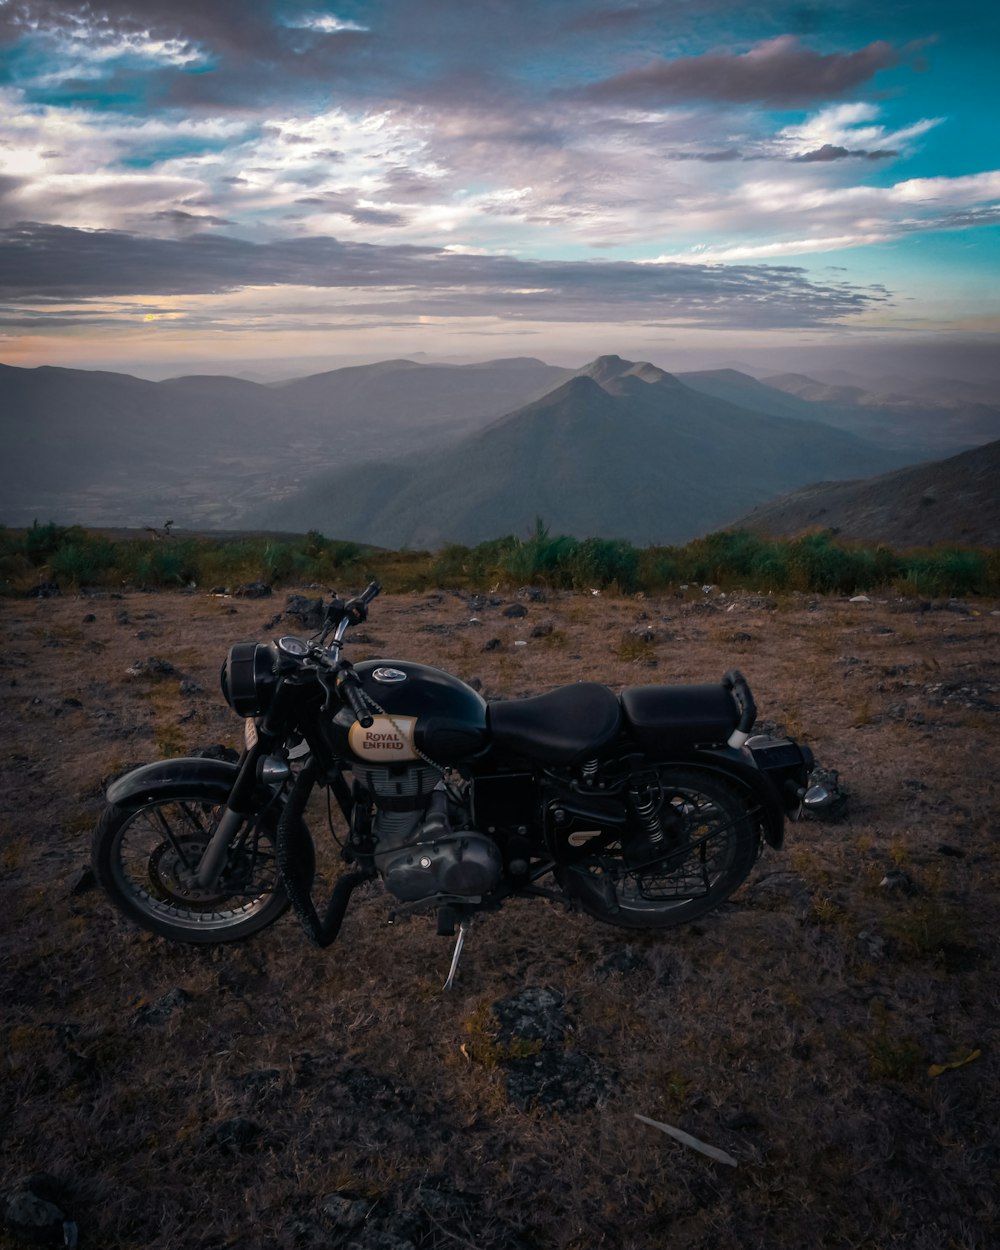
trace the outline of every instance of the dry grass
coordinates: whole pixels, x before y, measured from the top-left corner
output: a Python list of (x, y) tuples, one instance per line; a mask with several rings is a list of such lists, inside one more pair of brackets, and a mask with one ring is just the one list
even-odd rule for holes
[[(622, 685), (715, 680), (736, 661), (752, 683), (763, 722), (794, 730), (850, 788), (846, 820), (791, 826), (784, 854), (768, 853), (732, 903), (697, 926), (658, 938), (624, 934), (540, 902), (518, 902), (473, 927), (455, 993), (441, 994), (450, 948), (425, 917), (386, 927), (387, 899), (375, 889), (356, 898), (338, 943), (324, 954), (309, 947), (290, 916), (246, 945), (211, 950), (169, 945), (130, 928), (80, 879), (105, 777), (164, 752), (236, 740), (239, 724), (217, 695), (218, 666), (231, 640), (259, 636), (282, 604), (184, 595), (3, 602), (0, 893), (3, 992), (0, 1187), (42, 1168), (66, 1186), (84, 1245), (104, 1250), (374, 1246), (379, 1228), (416, 1247), (723, 1250), (863, 1247), (867, 1250), (985, 1250), (999, 1243), (998, 1193), (998, 765), (995, 726), (1000, 687), (997, 604), (974, 605), (976, 614), (788, 596), (772, 611), (750, 598), (697, 595), (679, 598), (549, 597), (519, 621), (447, 593), (383, 597), (367, 629), (377, 642), (352, 652), (422, 660), (479, 680), (487, 694), (525, 695), (584, 677)], [(611, 1090), (595, 1108), (520, 1112), (509, 1102), (489, 1005), (527, 986), (557, 986), (574, 1026), (565, 1043), (600, 1067)], [(739, 1168), (723, 1168), (633, 1120), (635, 1111), (679, 1126), (736, 1156)], [(179, 674), (159, 681), (124, 676), (129, 665), (154, 656), (173, 662)], [(326, 1198), (336, 1192), (364, 1204), (365, 1224), (339, 1222)], [(142, 1011), (176, 989), (185, 995), (160, 1023)], [(927, 1066), (959, 1060), (979, 1047), (981, 1058), (931, 1079)], [(890, 871), (906, 873), (908, 890), (880, 885)], [(200, 696), (180, 695), (181, 676), (204, 688)], [(548, 637), (530, 638), (540, 621), (554, 625)]]

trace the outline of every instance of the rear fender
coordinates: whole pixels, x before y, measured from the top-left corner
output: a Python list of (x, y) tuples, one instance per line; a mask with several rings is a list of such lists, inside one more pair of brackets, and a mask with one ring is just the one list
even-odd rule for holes
[(687, 768), (695, 767), (722, 777), (746, 794), (749, 801), (760, 809), (759, 816), (764, 840), (775, 849), (781, 849), (784, 839), (784, 813), (779, 796), (769, 779), (751, 764), (739, 750), (727, 747), (715, 749), (709, 748), (686, 753), (683, 757), (664, 762), (682, 764)]

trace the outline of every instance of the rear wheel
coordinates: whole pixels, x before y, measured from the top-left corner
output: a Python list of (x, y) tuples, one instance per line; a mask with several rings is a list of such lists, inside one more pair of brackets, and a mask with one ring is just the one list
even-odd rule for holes
[(272, 924), (288, 906), (275, 860), (274, 835), (280, 807), (244, 821), (230, 843), (227, 863), (216, 885), (207, 889), (197, 885), (194, 872), (224, 810), (229, 790), (220, 786), (217, 802), (208, 801), (203, 785), (190, 796), (182, 794), (160, 797), (139, 807), (108, 806), (93, 835), (92, 860), (96, 877), (116, 907), (137, 924), (159, 936), (194, 943), (219, 943), (242, 939)]
[(601, 849), (557, 870), (563, 888), (580, 903), (583, 910), (601, 921), (632, 929), (658, 929), (683, 925), (717, 908), (746, 879), (756, 859), (759, 843), (756, 825), (742, 795), (717, 776), (692, 770), (662, 769), (659, 776), (657, 816), (663, 833), (662, 841), (650, 842), (643, 834), (600, 837)]

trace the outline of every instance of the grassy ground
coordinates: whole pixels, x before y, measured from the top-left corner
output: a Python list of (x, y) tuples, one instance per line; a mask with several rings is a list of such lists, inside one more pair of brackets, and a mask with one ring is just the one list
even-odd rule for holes
[[(0, 950), (3, 999), (0, 1188), (41, 1169), (57, 1179), (86, 1248), (358, 1247), (362, 1250), (463, 1246), (715, 1250), (830, 1248), (987, 1250), (999, 1243), (998, 930), (998, 604), (704, 594), (700, 588), (658, 600), (551, 593), (520, 621), (503, 617), (504, 606), (444, 592), (381, 597), (352, 655), (420, 659), (480, 681), (487, 695), (532, 694), (582, 677), (622, 685), (714, 680), (735, 664), (749, 676), (763, 721), (800, 736), (849, 788), (850, 808), (841, 822), (791, 825), (784, 853), (767, 852), (735, 899), (699, 925), (655, 938), (625, 934), (539, 901), (517, 903), (473, 927), (454, 992), (441, 993), (450, 947), (426, 917), (387, 927), (388, 899), (375, 889), (355, 898), (339, 941), (324, 954), (310, 948), (291, 917), (242, 946), (198, 950), (148, 937), (117, 918), (83, 873), (104, 779), (132, 763), (238, 738), (239, 723), (218, 696), (217, 670), (231, 640), (269, 636), (283, 603), (170, 593), (0, 601), (5, 643), (0, 661)], [(494, 1004), (528, 988), (557, 990), (567, 1027), (545, 1050), (587, 1066), (593, 1096), (537, 1106), (517, 1098)], [(678, 1126), (734, 1156), (736, 1168), (712, 1161), (635, 1120), (635, 1112)], [(127, 676), (129, 666), (156, 656), (172, 663), (176, 674)], [(543, 1062), (529, 1045), (518, 1062)]]

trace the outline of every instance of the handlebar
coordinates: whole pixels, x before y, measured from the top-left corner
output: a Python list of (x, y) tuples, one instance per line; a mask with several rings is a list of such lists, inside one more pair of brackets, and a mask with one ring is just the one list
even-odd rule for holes
[(335, 682), (337, 693), (350, 708), (362, 728), (368, 728), (374, 723), (374, 719), (369, 710), (365, 698), (364, 692), (359, 679), (352, 668), (342, 668), (338, 674)]

